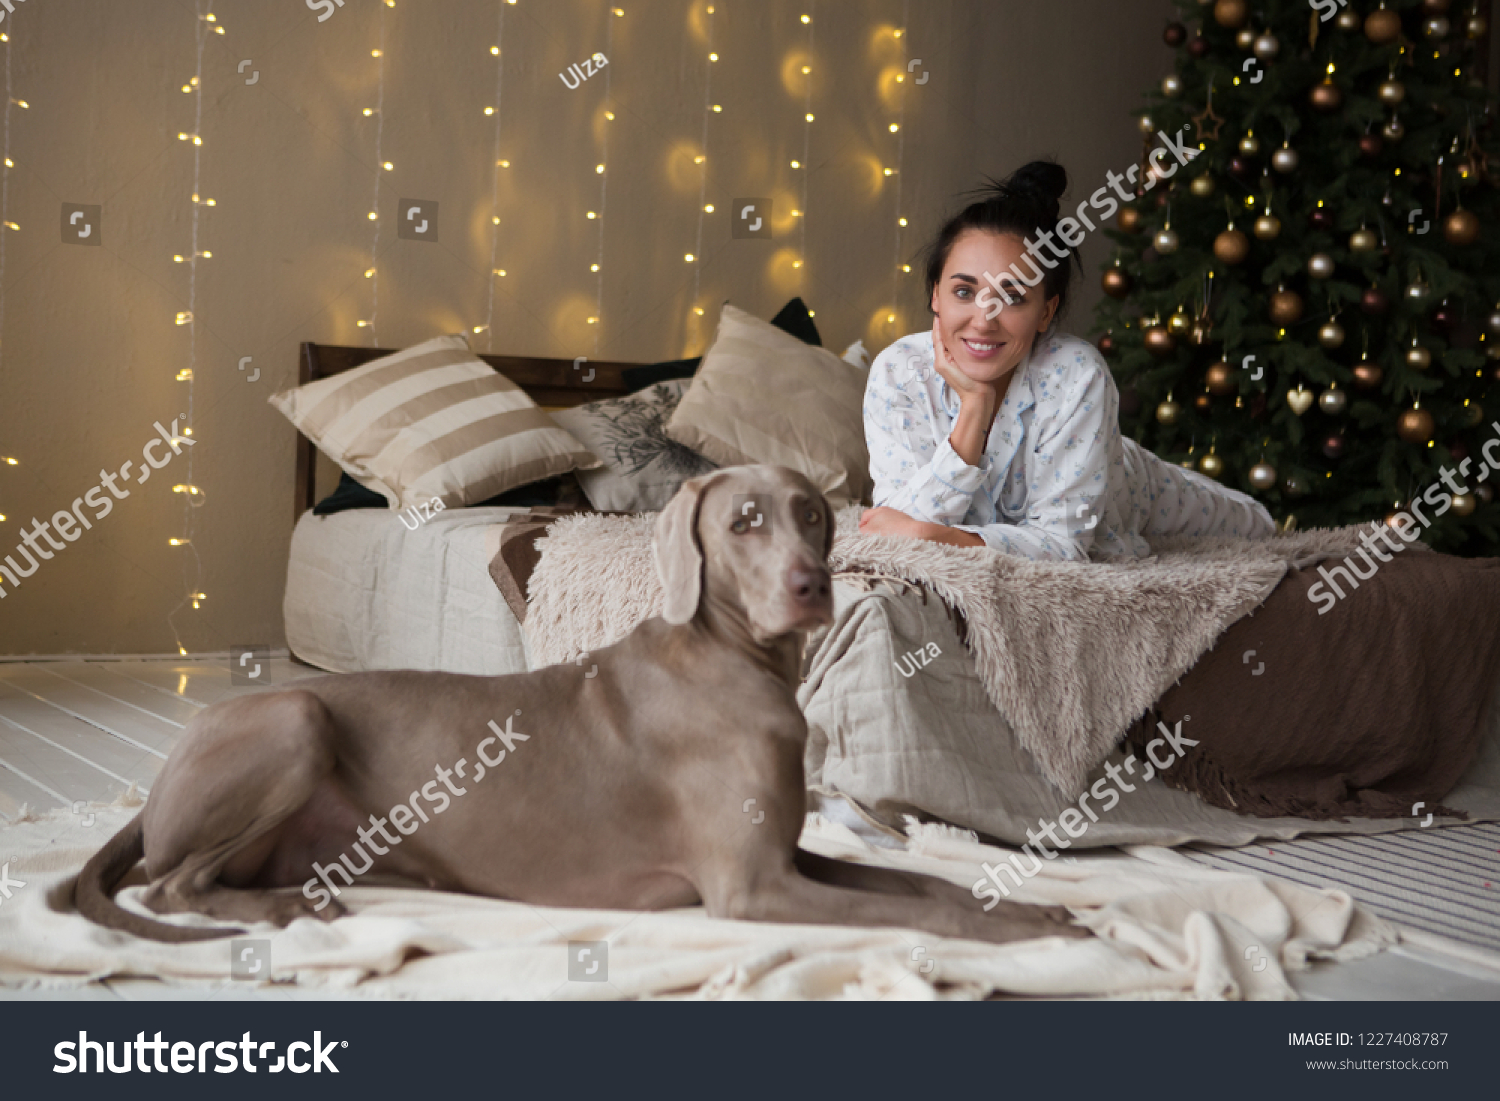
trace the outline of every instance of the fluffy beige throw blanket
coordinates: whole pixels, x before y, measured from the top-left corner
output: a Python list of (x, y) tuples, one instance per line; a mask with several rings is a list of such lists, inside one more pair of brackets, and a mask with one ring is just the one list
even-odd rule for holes
[[(1293, 564), (1300, 567), (1357, 549), (1360, 527), (1320, 529), (1262, 540), (1228, 538), (1163, 540), (1152, 544), (1153, 557), (1126, 563), (1038, 563), (980, 548), (957, 548), (923, 541), (858, 535), (859, 507), (841, 510), (830, 564), (835, 572), (897, 577), (922, 585), (964, 616), (966, 642), (988, 695), (1051, 781), (1064, 793), (1077, 794), (1090, 770), (1102, 763), (1133, 721), (1192, 666), (1228, 626), (1260, 605)], [(525, 624), (533, 667), (562, 662), (617, 641), (643, 620), (661, 613), (662, 595), (650, 551), (655, 515), (617, 516), (582, 514), (557, 520), (537, 545), (542, 557), (529, 581), (529, 610)]]

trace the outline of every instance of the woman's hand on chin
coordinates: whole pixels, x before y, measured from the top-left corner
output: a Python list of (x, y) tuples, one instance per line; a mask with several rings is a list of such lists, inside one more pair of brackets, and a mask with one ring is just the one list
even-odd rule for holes
[(865, 510), (859, 521), (859, 534), (912, 538), (958, 546), (983, 546), (983, 541), (978, 535), (939, 524), (918, 521), (898, 510), (887, 507), (876, 507)]

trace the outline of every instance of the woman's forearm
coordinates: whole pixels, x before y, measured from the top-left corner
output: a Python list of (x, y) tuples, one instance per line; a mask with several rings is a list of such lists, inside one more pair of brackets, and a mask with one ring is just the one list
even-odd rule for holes
[(929, 541), (962, 547), (985, 546), (985, 541), (978, 534), (939, 524), (922, 523), (917, 533), (919, 538)]
[(948, 442), (955, 452), (970, 467), (979, 467), (996, 410), (996, 404), (993, 396), (980, 393), (964, 396)]

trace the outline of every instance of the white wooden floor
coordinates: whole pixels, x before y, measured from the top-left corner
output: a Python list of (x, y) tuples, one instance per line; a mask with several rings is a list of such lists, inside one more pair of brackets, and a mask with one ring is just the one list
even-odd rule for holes
[[(220, 659), (144, 660), (83, 659), (76, 661), (0, 662), (0, 817), (11, 819), (24, 803), (37, 810), (71, 806), (77, 801), (111, 801), (133, 782), (148, 791), (187, 722), (206, 705), (234, 695), (264, 691), (262, 687), (231, 685), (229, 657)], [(270, 659), (270, 686), (274, 687), (322, 672), (281, 657)]]

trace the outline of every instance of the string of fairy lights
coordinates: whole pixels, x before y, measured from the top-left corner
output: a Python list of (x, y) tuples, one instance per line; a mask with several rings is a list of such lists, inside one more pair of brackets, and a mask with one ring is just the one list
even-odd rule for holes
[(816, 0), (812, 0), (809, 13), (801, 14), (800, 19), (807, 28), (806, 61), (802, 68), (804, 78), (804, 105), (803, 149), (800, 166), (794, 161), (793, 168), (801, 171), (801, 183), (799, 207), (792, 212), (799, 221), (799, 241), (797, 258), (793, 262), (794, 269), (802, 269), (806, 253), (806, 215), (809, 188), (811, 133), (815, 117), (812, 111), (812, 93), (813, 85), (811, 65), (814, 59)]
[[(3, 134), (3, 168), (0, 172), (0, 228), (0, 268), (0, 375), (4, 372), (4, 348), (3, 339), (5, 299), (4, 295), (5, 279), (6, 236), (8, 232), (19, 231), (20, 226), (9, 219), (8, 197), (10, 170), (15, 167), (11, 155), (11, 118), (13, 105), (28, 110), (29, 103), (15, 97), (13, 89), (12, 58), (9, 33), (0, 33), (0, 45), (4, 48), (5, 60), (6, 101), (4, 107)], [(0, 456), (0, 463), (9, 466), (19, 466), (19, 462), (13, 455)], [(0, 511), (0, 523), (8, 518)]]
[[(710, 114), (722, 112), (722, 105), (712, 103), (712, 71), (719, 58), (714, 46), (715, 5), (709, 4), (705, 9), (706, 21), (705, 25), (707, 54), (707, 64), (705, 68), (703, 110), (699, 154), (696, 158), (700, 168), (700, 186), (694, 251), (686, 255), (689, 262), (702, 255), (703, 232), (706, 215), (714, 211), (714, 206), (706, 202), (707, 195), (709, 132)], [(702, 264), (695, 262), (692, 300), (694, 313), (700, 317), (704, 312), (700, 302)]]
[[(197, 326), (195, 314), (196, 302), (197, 268), (200, 261), (212, 258), (212, 251), (200, 248), (203, 208), (217, 205), (213, 199), (204, 199), (201, 194), (204, 48), (210, 33), (225, 35), (225, 30), (211, 11), (204, 11), (201, 0), (195, 10), (195, 73), (181, 90), (194, 98), (194, 119), (192, 132), (179, 132), (179, 141), (191, 143), (193, 155), (193, 184), (190, 200), (191, 253), (173, 255), (174, 262), (188, 265), (188, 293), (187, 310), (176, 313), (176, 325), (188, 328), (188, 365), (177, 372), (176, 381), (186, 385), (183, 437), (192, 437), (194, 430)], [(193, 610), (199, 610), (208, 597), (202, 590), (202, 561), (192, 540), (196, 530), (196, 511), (206, 503), (206, 494), (194, 481), (194, 448), (186, 447), (187, 468), (186, 481), (173, 486), (173, 492), (183, 497), (180, 534), (168, 539), (169, 546), (186, 548), (182, 564), (185, 594), (168, 614), (167, 619), (180, 655), (187, 656), (176, 617), (189, 604)], [(173, 438), (174, 451), (181, 438)]]
[(891, 309), (887, 317), (887, 325), (896, 328), (899, 314), (901, 276), (910, 272), (910, 265), (902, 261), (903, 232), (908, 222), (902, 213), (903, 203), (902, 189), (904, 161), (906, 86), (909, 59), (904, 31), (909, 24), (910, 0), (903, 0), (902, 26), (893, 31), (894, 38), (901, 43), (901, 71), (896, 76), (896, 82), (901, 88), (897, 98), (897, 121), (890, 128), (895, 135), (896, 145), (895, 170), (888, 166), (883, 169), (886, 178), (894, 175), (896, 224), (894, 235), (895, 270), (892, 277)]
[(395, 7), (395, 0), (382, 0), (379, 22), (379, 45), (370, 52), (377, 63), (377, 99), (375, 108), (366, 107), (362, 109), (362, 115), (375, 118), (375, 163), (372, 206), (366, 217), (373, 223), (370, 264), (363, 275), (371, 282), (370, 317), (357, 319), (356, 327), (369, 330), (370, 347), (379, 347), (376, 327), (379, 305), (379, 280), (378, 253), (382, 227), (380, 213), (381, 171), (394, 172), (394, 164), (384, 159), (383, 138), (386, 67), (385, 62), (387, 23), (387, 10)]
[[(596, 259), (591, 269), (596, 278), (596, 300), (594, 314), (588, 318), (588, 324), (594, 327), (594, 355), (598, 355), (602, 329), (602, 308), (604, 289), (605, 222), (607, 192), (608, 124), (601, 128), (600, 160), (594, 169), (599, 178), (598, 242)], [(604, 115), (606, 123), (614, 120), (612, 97), (611, 68), (606, 64), (603, 71), (604, 81)], [(606, 61), (613, 50), (613, 19), (606, 19), (606, 41), (603, 53)], [(615, 7), (610, 10), (613, 17), (624, 18), (623, 8)]]
[(496, 279), (506, 277), (506, 270), (498, 266), (499, 244), (501, 219), (499, 215), (499, 191), (502, 171), (510, 167), (510, 162), (502, 156), (502, 103), (504, 72), (504, 23), (506, 6), (515, 4), (516, 0), (505, 0), (497, 5), (497, 26), (496, 41), (489, 51), (496, 60), (495, 103), (485, 111), (495, 119), (494, 166), (492, 181), (491, 249), (487, 292), (487, 311), (484, 325), (475, 327), (475, 333), (483, 332), (487, 333), (487, 352), (494, 353), (494, 335), (493, 326)]

